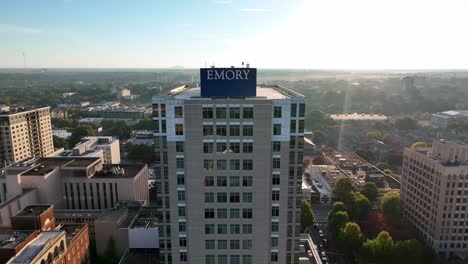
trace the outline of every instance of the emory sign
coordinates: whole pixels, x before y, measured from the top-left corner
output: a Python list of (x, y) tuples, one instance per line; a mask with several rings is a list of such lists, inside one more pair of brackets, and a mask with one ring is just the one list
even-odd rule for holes
[(201, 97), (245, 97), (256, 96), (256, 68), (200, 68), (201, 90)]

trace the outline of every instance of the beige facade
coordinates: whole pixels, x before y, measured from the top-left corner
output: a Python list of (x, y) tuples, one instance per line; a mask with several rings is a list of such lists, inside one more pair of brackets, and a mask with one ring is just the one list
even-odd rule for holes
[(119, 140), (114, 138), (110, 136), (90, 136), (82, 138), (80, 142), (76, 144), (74, 148), (70, 150), (63, 150), (56, 153), (52, 156), (61, 157), (99, 157), (103, 159), (103, 164), (117, 164), (121, 162)]
[(299, 249), (300, 213), (302, 174), (304, 119), (304, 97), (283, 87), (257, 87), (257, 97), (235, 98), (201, 98), (199, 88), (179, 88), (175, 93), (160, 97), (153, 97), (153, 119), (156, 125), (155, 136), (155, 149), (157, 165), (155, 169), (158, 193), (161, 208), (160, 253), (163, 263), (293, 263)]
[(457, 255), (465, 259), (468, 255), (468, 215), (467, 211), (468, 199), (468, 145), (460, 143), (441, 140), (434, 142), (432, 148), (405, 149), (404, 154), (401, 188), (401, 198), (404, 215), (417, 229), (429, 245), (437, 252), (448, 256), (452, 254)]
[(30, 157), (44, 157), (54, 153), (50, 113), (50, 107), (44, 107), (35, 109), (15, 108), (4, 109), (5, 111), (0, 112), (0, 158), (1, 166), (11, 164)]

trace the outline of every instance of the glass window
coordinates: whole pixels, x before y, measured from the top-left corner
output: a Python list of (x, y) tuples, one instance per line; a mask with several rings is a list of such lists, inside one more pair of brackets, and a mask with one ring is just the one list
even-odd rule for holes
[(186, 222), (179, 222), (178, 228), (179, 226), (179, 232), (186, 232)]
[(220, 187), (226, 187), (227, 185), (227, 177), (225, 176), (217, 176), (217, 186)]
[(242, 258), (242, 263), (245, 264), (252, 264), (252, 256), (250, 255), (243, 255)]
[(299, 149), (302, 149), (304, 145), (304, 141), (303, 137), (298, 137), (298, 141), (297, 144)]
[(213, 170), (214, 168), (214, 160), (204, 160), (204, 169), (207, 170)]
[(282, 116), (282, 107), (280, 106), (274, 106), (273, 117), (276, 118), (281, 118)]
[(243, 142), (243, 153), (252, 153), (253, 151), (253, 143), (251, 142)]
[(272, 206), (272, 217), (279, 217), (279, 207), (277, 206)]
[(227, 143), (223, 142), (216, 142), (216, 152), (220, 154), (221, 153), (226, 153), (227, 151)]
[(305, 115), (305, 105), (306, 104), (302, 103), (300, 104), (299, 105), (299, 117), (304, 117)]
[(229, 131), (230, 129), (229, 133), (231, 133), (228, 135), (233, 136), (240, 136), (240, 125), (229, 125)]
[(227, 160), (217, 160), (216, 162), (217, 166), (217, 170), (226, 170), (227, 168)]
[(299, 133), (304, 133), (304, 120), (299, 120), (298, 134)]
[(210, 136), (214, 135), (214, 132), (213, 125), (203, 125), (203, 136)]
[(230, 170), (240, 170), (240, 160), (236, 159), (232, 160), (230, 160)]
[(177, 185), (184, 185), (185, 181), (184, 176), (184, 174), (177, 174)]
[(242, 198), (243, 203), (252, 203), (253, 197), (252, 193), (250, 192), (244, 192), (243, 195), (243, 200)]
[(204, 153), (213, 153), (214, 149), (214, 143), (210, 142), (204, 142), (203, 145), (203, 149)]
[(242, 179), (242, 186), (245, 187), (251, 187), (253, 182), (253, 177), (251, 176), (243, 176)]
[(275, 169), (279, 169), (281, 166), (280, 158), (273, 158), (273, 168)]
[(272, 222), (271, 228), (271, 232), (274, 233), (280, 232), (279, 231), (279, 223), (277, 222)]
[(178, 201), (185, 201), (185, 191), (177, 191), (178, 195)]
[(214, 186), (214, 176), (205, 176), (204, 179), (204, 186), (208, 187), (209, 186)]
[(215, 264), (215, 256), (213, 255), (206, 255), (205, 258), (205, 264)]
[(155, 121), (154, 122), (154, 131), (155, 133), (159, 133), (160, 131), (159, 132), (160, 128), (159, 125), (159, 121), (157, 120)]
[(152, 113), (153, 117), (159, 117), (159, 108), (158, 104), (153, 104), (152, 107)]
[(240, 240), (230, 240), (230, 249), (240, 249)]
[(166, 117), (166, 105), (165, 104), (161, 104), (161, 117)]
[(243, 224), (242, 227), (242, 233), (245, 234), (252, 234), (252, 224)]
[(253, 136), (253, 125), (243, 125), (243, 136)]
[(205, 224), (205, 234), (214, 234), (215, 232), (215, 225), (213, 224)]
[(167, 132), (166, 121), (167, 120), (161, 120), (161, 133), (165, 133)]
[(230, 264), (240, 264), (240, 255), (231, 255), (230, 258)]
[(230, 208), (230, 218), (233, 219), (239, 219), (240, 217), (240, 209), (236, 208)]
[(290, 138), (290, 148), (295, 148), (296, 141), (296, 137), (292, 136)]
[(245, 219), (251, 219), (252, 217), (252, 209), (250, 209), (244, 208), (242, 211), (242, 217)]
[(176, 158), (176, 168), (179, 169), (183, 169), (184, 167), (184, 158)]
[(236, 192), (232, 192), (231, 194), (230, 192), (230, 203), (239, 203), (240, 201), (240, 193)]
[(217, 231), (218, 229), (218, 234), (226, 234), (228, 233), (228, 229), (227, 224), (218, 224)]
[(238, 224), (231, 224), (230, 227), (230, 234), (240, 234), (240, 225)]
[(205, 249), (215, 249), (215, 240), (205, 240)]
[(176, 141), (176, 152), (180, 153), (183, 152), (184, 152), (184, 142), (182, 141)]
[(271, 237), (271, 247), (276, 248), (278, 247), (278, 237)]
[(290, 164), (294, 164), (295, 162), (295, 153), (294, 151), (290, 151), (289, 156), (289, 160)]
[(227, 193), (223, 192), (218, 192), (217, 195), (217, 202), (220, 203), (227, 203)]
[(182, 106), (175, 106), (174, 108), (175, 118), (183, 118), (183, 110)]
[(229, 144), (230, 152), (235, 153), (240, 153), (240, 143), (238, 142), (230, 142)]
[(281, 142), (277, 141), (274, 141), (273, 144), (273, 152), (280, 152), (281, 150)]
[(227, 243), (228, 245), (227, 240), (218, 240), (218, 249), (226, 249), (228, 248)]
[(231, 188), (232, 187), (239, 187), (240, 185), (240, 176), (230, 176), (229, 178)]
[(290, 120), (290, 133), (296, 133), (296, 120)]
[(279, 199), (280, 191), (277, 190), (273, 190), (272, 193), (272, 201), (279, 201)]
[(181, 217), (185, 217), (186, 215), (185, 206), (178, 206), (178, 216)]
[[(179, 237), (179, 246), (182, 247), (186, 247), (187, 243), (186, 237)], [(180, 253), (184, 253), (186, 252), (182, 252)]]
[(212, 192), (206, 192), (205, 195), (205, 203), (214, 203), (214, 193)]
[(214, 219), (215, 217), (215, 213), (213, 208), (206, 208), (205, 211), (205, 219)]
[(229, 110), (230, 114), (230, 118), (233, 119), (239, 119), (240, 117), (240, 108), (238, 107), (230, 107)]
[(203, 118), (206, 119), (213, 119), (213, 108), (211, 107), (203, 107)]
[(297, 115), (297, 104), (291, 104), (291, 117), (296, 117)]
[(273, 262), (277, 262), (278, 260), (278, 252), (271, 252), (271, 261)]
[(217, 211), (217, 217), (220, 219), (226, 219), (227, 217), (227, 209), (225, 208), (218, 208)]
[(219, 136), (227, 136), (227, 129), (226, 125), (216, 125), (216, 135)]
[(273, 124), (273, 135), (281, 135), (281, 124)]
[(243, 170), (253, 170), (253, 160), (249, 159), (245, 160), (243, 160)]
[(253, 119), (253, 107), (243, 107), (243, 119)]
[(227, 116), (227, 111), (226, 107), (216, 107), (216, 118), (219, 119), (225, 119)]
[(218, 264), (228, 264), (228, 256), (226, 255), (218, 255)]
[(252, 240), (243, 240), (242, 243), (242, 249), (251, 249), (252, 247)]

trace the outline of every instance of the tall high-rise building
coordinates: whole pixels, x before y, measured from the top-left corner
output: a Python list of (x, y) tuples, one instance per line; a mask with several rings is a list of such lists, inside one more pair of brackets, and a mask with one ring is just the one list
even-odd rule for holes
[(416, 228), (427, 243), (437, 252), (447, 256), (454, 254), (466, 259), (468, 255), (468, 215), (467, 211), (468, 199), (468, 145), (461, 143), (441, 140), (434, 142), (432, 148), (405, 149), (403, 162), (401, 192), (401, 199), (404, 215)]
[(0, 115), (0, 158), (1, 166), (11, 164), (29, 157), (42, 157), (51, 155), (54, 151), (50, 113), (50, 107), (35, 108), (31, 109), (23, 108), (8, 108), (2, 108)]
[(179, 87), (165, 95), (153, 97), (153, 118), (156, 128), (154, 132), (157, 188), (160, 211), (160, 254), (164, 263), (244, 263), (294, 263), (299, 248), (301, 188), (303, 171), (304, 119), (305, 108), (304, 96), (281, 86), (256, 86), (256, 69), (246, 68), (210, 68), (201, 70), (201, 87)]

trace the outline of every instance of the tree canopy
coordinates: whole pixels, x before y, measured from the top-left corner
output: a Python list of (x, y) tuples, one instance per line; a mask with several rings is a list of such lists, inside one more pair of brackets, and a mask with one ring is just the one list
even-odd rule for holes
[(315, 219), (310, 202), (305, 199), (303, 199), (301, 203), (301, 219), (300, 217), (302, 231), (303, 233), (305, 229), (313, 225)]
[(341, 228), (343, 228), (348, 221), (349, 221), (349, 217), (347, 212), (343, 211), (340, 211), (336, 212), (330, 212), (327, 219), (328, 225), (330, 231), (335, 233), (338, 234), (337, 232), (339, 232)]
[(152, 162), (154, 156), (153, 147), (142, 144), (138, 144), (136, 145), (131, 146), (127, 156), (128, 159), (135, 161), (143, 162), (148, 164)]
[(359, 250), (363, 241), (363, 237), (359, 225), (353, 222), (348, 222), (341, 231), (339, 235), (339, 244), (342, 251), (347, 253), (356, 252)]
[(344, 202), (347, 205), (351, 204), (354, 198), (354, 194), (355, 188), (352, 183), (350, 179), (347, 177), (342, 177), (337, 180), (337, 181), (333, 189), (333, 194), (336, 199), (336, 200)]
[(414, 149), (420, 147), (427, 147), (427, 144), (424, 142), (416, 142), (412, 144), (411, 148)]
[(381, 204), (381, 209), (383, 213), (386, 220), (390, 223), (394, 223), (399, 221), (400, 217), (401, 210), (400, 205), (400, 194), (397, 192), (390, 192), (386, 194), (382, 197)]
[(371, 182), (367, 182), (363, 184), (360, 190), (361, 193), (371, 201), (375, 201), (377, 199), (378, 195), (378, 190), (375, 184)]
[(362, 220), (366, 219), (369, 212), (371, 208), (371, 205), (369, 199), (361, 193), (357, 192), (354, 200), (352, 204), (352, 208), (351, 211), (353, 218), (360, 220)]
[(322, 147), (321, 146), (326, 144), (327, 138), (327, 137), (324, 132), (323, 132), (320, 130), (315, 130), (313, 134), (313, 140), (314, 144), (318, 147)]
[(417, 124), (416, 120), (413, 119), (408, 117), (403, 117), (405, 118), (397, 119), (395, 122), (395, 126), (400, 130), (410, 130), (415, 129), (417, 128)]

